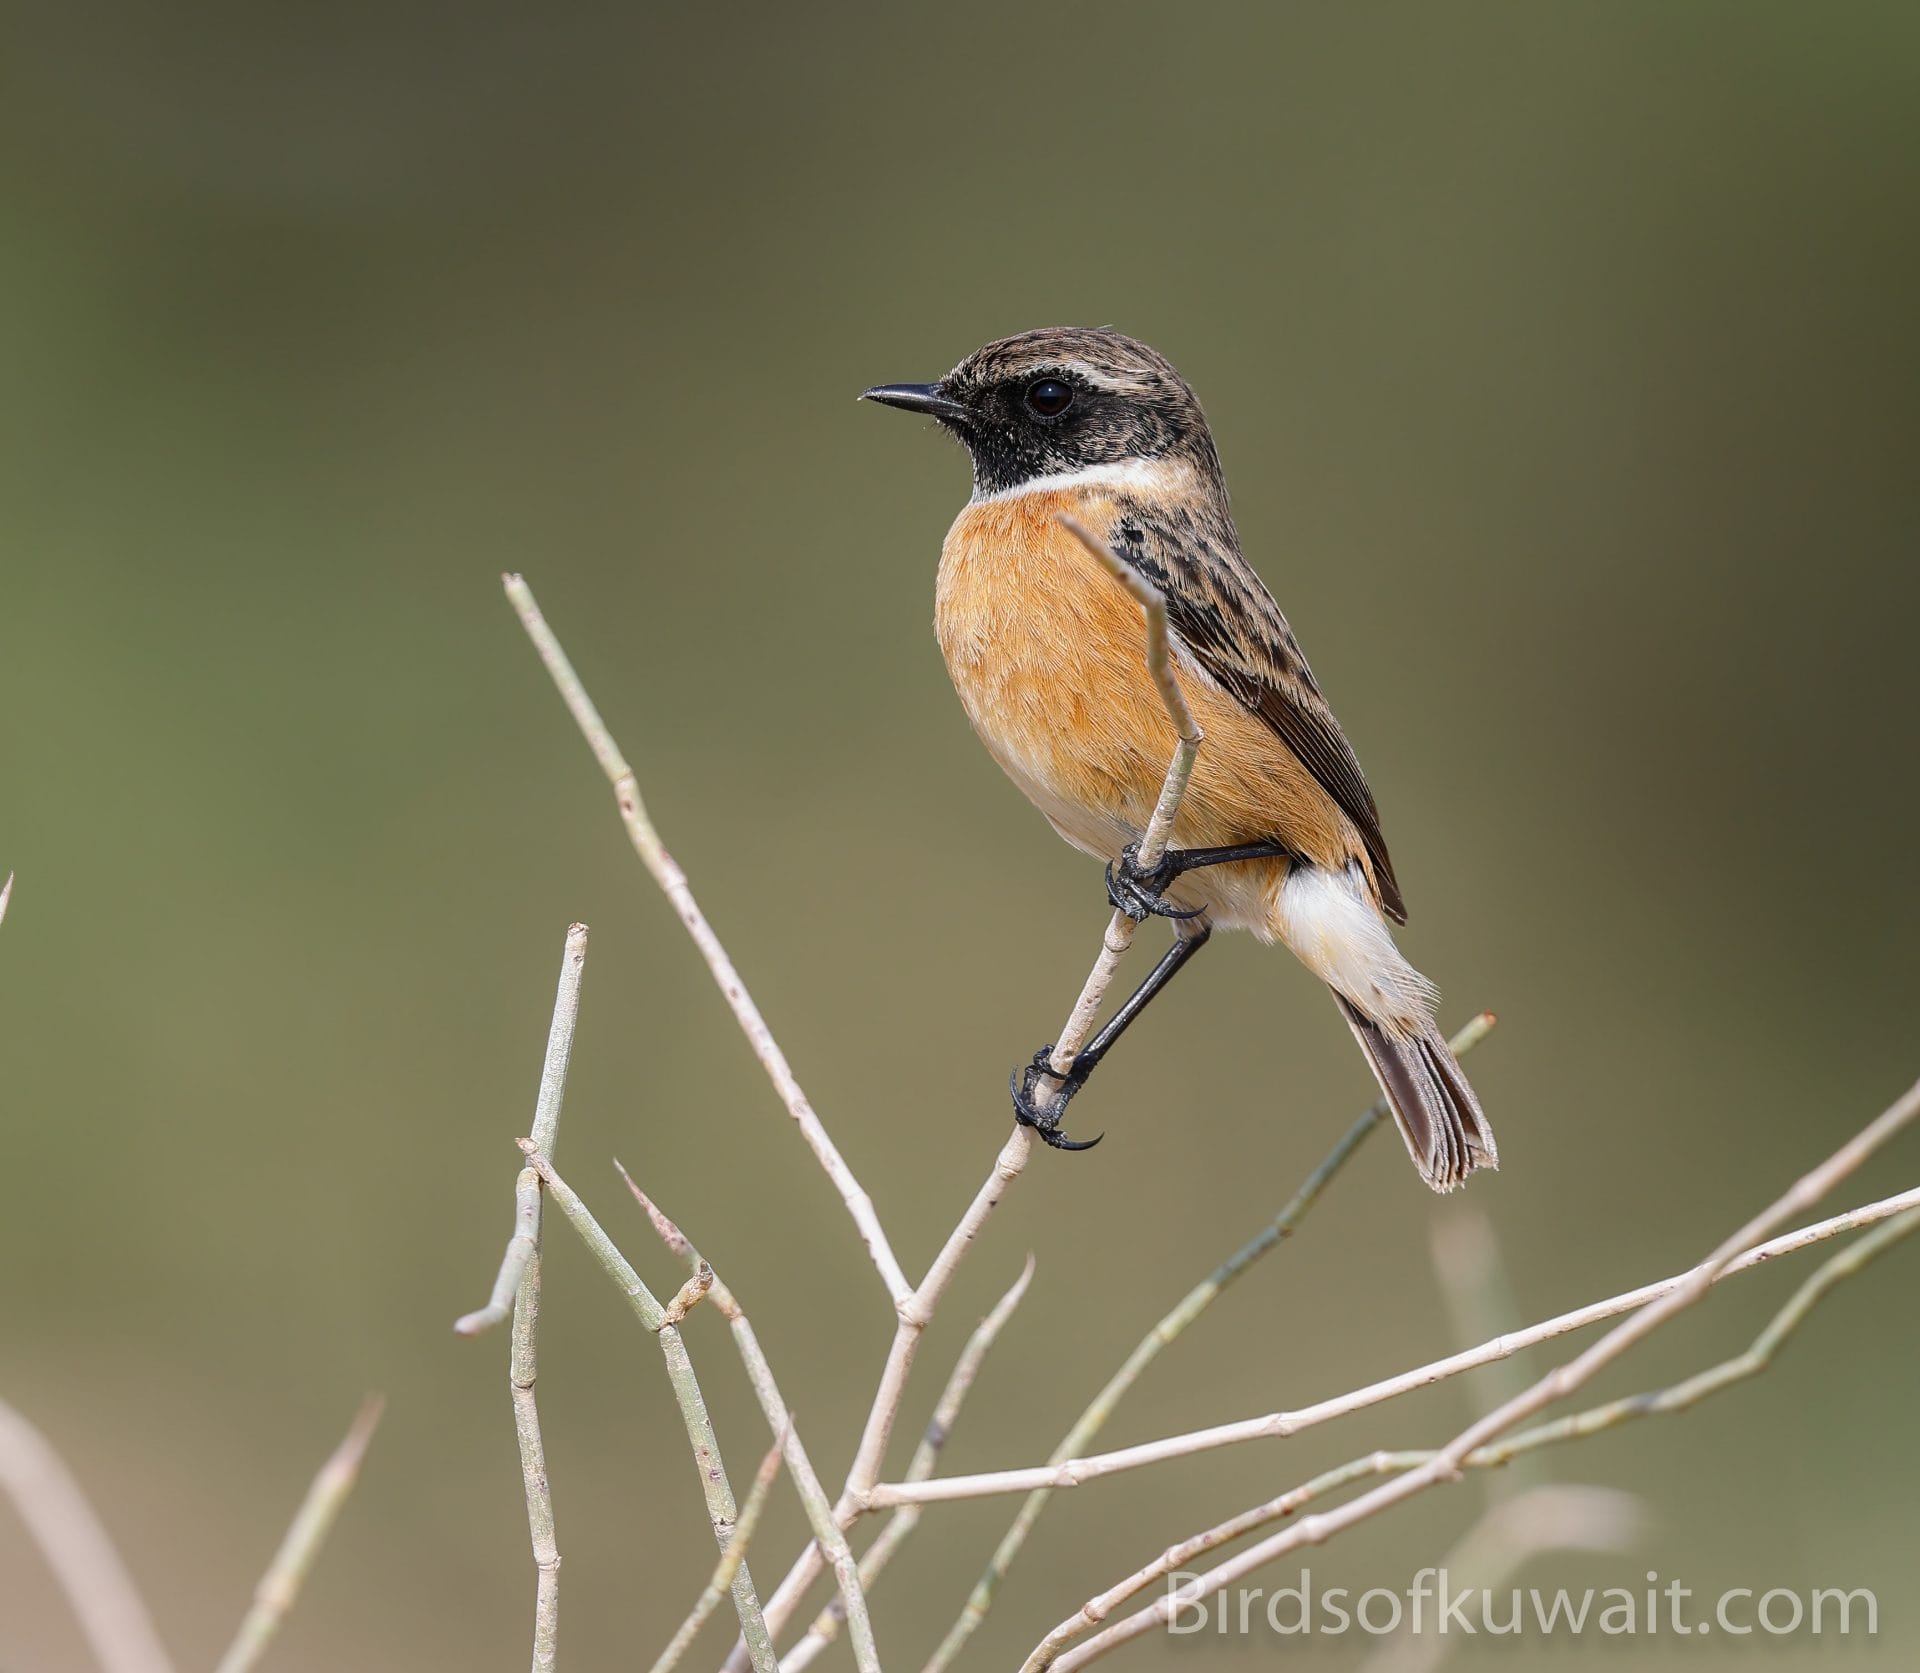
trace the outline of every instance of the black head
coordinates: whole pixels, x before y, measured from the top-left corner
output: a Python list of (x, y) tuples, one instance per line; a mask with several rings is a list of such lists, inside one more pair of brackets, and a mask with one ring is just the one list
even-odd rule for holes
[(930, 415), (965, 444), (972, 456), (976, 491), (986, 493), (1009, 489), (1041, 477), (1129, 461), (1183, 458), (1217, 481), (1219, 464), (1199, 400), (1171, 364), (1149, 346), (1113, 331), (1062, 327), (1036, 330), (994, 342), (974, 352), (935, 385), (878, 385), (862, 398)]

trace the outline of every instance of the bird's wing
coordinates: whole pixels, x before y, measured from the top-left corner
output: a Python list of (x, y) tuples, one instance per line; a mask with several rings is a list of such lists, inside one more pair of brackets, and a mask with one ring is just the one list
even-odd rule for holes
[(1216, 519), (1166, 512), (1135, 501), (1113, 525), (1113, 548), (1164, 594), (1170, 627), (1209, 675), (1277, 734), (1357, 828), (1370, 858), (1386, 912), (1397, 922), (1406, 922), (1406, 909), (1382, 833), (1377, 807), (1352, 749), (1324, 697), (1279, 606), (1242, 557), (1224, 511)]

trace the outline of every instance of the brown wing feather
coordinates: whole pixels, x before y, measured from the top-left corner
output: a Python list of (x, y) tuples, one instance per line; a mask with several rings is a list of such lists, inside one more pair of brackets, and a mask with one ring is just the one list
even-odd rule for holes
[(1397, 922), (1406, 922), (1406, 910), (1380, 825), (1379, 812), (1352, 749), (1324, 697), (1279, 606), (1242, 557), (1224, 505), (1216, 512), (1169, 511), (1141, 500), (1128, 503), (1114, 530), (1115, 549), (1164, 592), (1171, 627), (1205, 670), (1280, 737), (1357, 828), (1371, 861), (1385, 910)]

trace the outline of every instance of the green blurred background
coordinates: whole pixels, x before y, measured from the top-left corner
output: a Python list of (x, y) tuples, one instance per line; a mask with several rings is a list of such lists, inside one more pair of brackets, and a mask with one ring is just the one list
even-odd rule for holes
[[(1375, 784), (1413, 910), (1409, 952), (1446, 987), (1450, 1025), (1486, 1004), (1504, 1021), (1473, 1062), (1507, 1165), (1466, 1199), (1492, 1219), (1531, 1317), (1676, 1269), (1884, 1104), (1915, 1074), (1915, 610), (1920, 13), (1898, 4), (823, 8), (138, 7), (30, 0), (7, 9), (0, 253), (0, 868), (20, 875), (0, 944), (1, 1392), (42, 1424), (87, 1480), (185, 1667), (214, 1658), (311, 1472), (369, 1386), (391, 1399), (365, 1478), (271, 1662), (282, 1669), (521, 1665), (532, 1586), (500, 1337), (455, 1339), (499, 1258), (565, 923), (594, 926), (561, 1162), (659, 1285), (674, 1282), (605, 1164), (617, 1152), (706, 1246), (752, 1311), (824, 1474), (843, 1472), (891, 1322), (844, 1219), (623, 838), (596, 773), (499, 595), (498, 572), (524, 569), (634, 761), (667, 836), (914, 1271), (983, 1175), (1006, 1127), (1005, 1072), (1055, 1030), (1105, 916), (1096, 869), (1056, 841), (969, 737), (928, 631), (937, 542), (966, 491), (963, 456), (919, 424), (853, 402), (871, 381), (932, 378), (985, 338), (1043, 323), (1114, 323), (1169, 352), (1209, 404), (1250, 555), (1286, 606)], [(905, 1428), (917, 1432), (949, 1356), (1032, 1248), (1039, 1274), (946, 1456), (952, 1470), (1038, 1461), (1150, 1318), (1278, 1206), (1371, 1090), (1334, 1010), (1284, 955), (1241, 941), (1209, 952), (1075, 1111), (1108, 1142), (1083, 1159), (1040, 1154), (967, 1266), (929, 1344)], [(1643, 1493), (1654, 1523), (1635, 1553), (1539, 1564), (1554, 1582), (1877, 1587), (1880, 1639), (1765, 1644), (1773, 1666), (1909, 1665), (1917, 1647), (1912, 1249), (1836, 1296), (1772, 1372), (1693, 1416), (1620, 1431), (1555, 1455), (1557, 1474)], [(696, 1486), (655, 1351), (569, 1237), (550, 1258), (542, 1396), (565, 1557), (564, 1664), (644, 1665), (712, 1566)], [(1326, 1396), (1450, 1348), (1428, 1249), (1445, 1217), (1389, 1137), (1369, 1147), (1307, 1229), (1156, 1367), (1109, 1434), (1115, 1444)], [(1362, 1449), (1444, 1439), (1470, 1410), (1457, 1383), (1340, 1427), (1087, 1487), (1052, 1508), (971, 1662), (1006, 1667), (1073, 1602), (1178, 1535)], [(934, 1512), (875, 1601), (889, 1666), (918, 1665), (1014, 1507), (1003, 1500)], [(1327, 1583), (1396, 1584), (1443, 1553), (1483, 1500), (1470, 1483), (1314, 1554)], [(0, 1513), (0, 1668), (85, 1667), (77, 1636), (11, 1516)], [(1607, 1382), (1617, 1392), (1685, 1372), (1738, 1345), (1811, 1263), (1748, 1277)], [(737, 1476), (765, 1437), (715, 1316), (689, 1330)], [(1260, 1640), (1132, 1650), (1226, 1669), (1269, 1659)], [(1643, 1639), (1605, 1647), (1620, 1666), (1698, 1666), (1709, 1651)], [(770, 1586), (803, 1525), (783, 1495), (756, 1549)], [(1913, 1139), (1848, 1186), (1851, 1201), (1913, 1182)]]

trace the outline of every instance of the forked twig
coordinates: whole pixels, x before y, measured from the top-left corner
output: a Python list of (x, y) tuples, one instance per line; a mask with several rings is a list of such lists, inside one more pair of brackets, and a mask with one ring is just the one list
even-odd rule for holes
[(612, 787), (620, 814), (634, 849), (686, 927), (749, 1044), (801, 1134), (840, 1195), (891, 1298), (898, 1305), (911, 1291), (871, 1202), (817, 1116), (721, 941), (703, 915), (684, 873), (664, 845), (648, 814), (634, 775), (522, 577), (503, 575), (504, 589), (568, 709)]
[[(487, 1305), (455, 1321), (455, 1332), (472, 1337), (512, 1316), (509, 1383), (536, 1576), (535, 1615), (531, 1659), (532, 1673), (551, 1673), (556, 1665), (561, 1561), (537, 1401), (539, 1312), (541, 1297), (541, 1182), (535, 1169), (524, 1166), (515, 1183), (515, 1223)], [(588, 934), (587, 925), (575, 922), (567, 930), (531, 1129), (542, 1150), (550, 1154), (556, 1143), (577, 1024)]]
[[(1758, 1375), (1831, 1289), (1856, 1273), (1897, 1242), (1920, 1229), (1920, 1211), (1910, 1210), (1878, 1227), (1823, 1262), (1767, 1324), (1746, 1351), (1666, 1389), (1613, 1401), (1573, 1416), (1540, 1424), (1469, 1454), (1462, 1462), (1463, 1469), (1493, 1469), (1533, 1450), (1644, 1417), (1685, 1410), (1719, 1389)], [(1171, 1545), (1147, 1565), (1095, 1597), (1053, 1630), (1041, 1644), (1057, 1650), (1111, 1616), (1115, 1609), (1157, 1581), (1182, 1570), (1195, 1559), (1273, 1523), (1290, 1518), (1319, 1498), (1365, 1478), (1397, 1474), (1432, 1460), (1434, 1449), (1403, 1451), (1378, 1450), (1345, 1462), (1259, 1505)]]
[(800, 1440), (793, 1419), (750, 1322), (734, 1294), (682, 1230), (654, 1203), (616, 1160), (616, 1168), (667, 1248), (689, 1266), (715, 1308), (726, 1318), (743, 1366), (771, 1430), (784, 1438), (783, 1453), (815, 1534), (815, 1543), (835, 1572), (858, 1664), (865, 1673), (877, 1673), (878, 1657), (864, 1594), (864, 1582), (843, 1530), (834, 1519), (831, 1503)]
[[(555, 1145), (576, 1028), (588, 935), (588, 926), (575, 922), (567, 931), (533, 1119), (532, 1140), (543, 1153), (551, 1155)], [(504, 1255), (487, 1305), (458, 1319), (453, 1328), (462, 1335), (476, 1335), (508, 1319), (526, 1267), (538, 1254), (540, 1234), (540, 1203), (537, 1177), (524, 1168), (517, 1182), (515, 1228)]]
[[(908, 1481), (922, 1480), (930, 1476), (986, 1355), (1027, 1290), (1035, 1268), (1031, 1254), (1019, 1276), (973, 1332), (955, 1364), (905, 1476)], [(902, 1506), (893, 1515), (857, 1564), (862, 1584), (869, 1590), (921, 1519), (922, 1506)], [(782, 1657), (782, 1673), (800, 1673), (833, 1641), (845, 1619), (844, 1603), (837, 1597), (816, 1619), (806, 1635)]]
[[(1098, 1478), (1227, 1445), (1261, 1439), (1287, 1437), (1498, 1360), (1555, 1337), (1640, 1309), (1682, 1290), (1707, 1269), (1702, 1266), (1586, 1306), (1428, 1364), (1310, 1406), (1212, 1427), (1058, 1464), (943, 1478), (917, 1484), (883, 1483), (869, 1495), (872, 1505), (888, 1506), (1076, 1486)], [(1749, 1270), (1773, 1258), (1920, 1207), (1919, 1186), (1758, 1244), (1713, 1273), (1711, 1282)]]
[[(1754, 1253), (1779, 1225), (1810, 1207), (1920, 1114), (1920, 1084), (1916, 1084), (1878, 1117), (1801, 1178), (1774, 1203), (1726, 1238), (1676, 1285), (1637, 1309), (1593, 1344), (1475, 1422), (1423, 1462), (1333, 1510), (1311, 1515), (1223, 1561), (1178, 1591), (1182, 1604), (1210, 1596), (1257, 1568), (1307, 1544), (1318, 1544), (1440, 1483), (1457, 1479), (1468, 1458), (1547, 1406), (1570, 1395), (1664, 1322), (1700, 1301), (1733, 1263)], [(1108, 1628), (1051, 1664), (1063, 1673), (1071, 1673), (1165, 1621), (1176, 1602), (1170, 1595)]]

